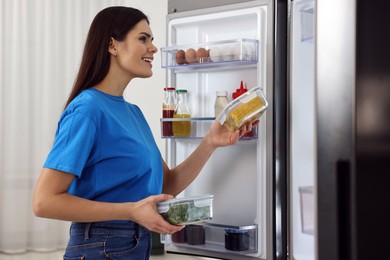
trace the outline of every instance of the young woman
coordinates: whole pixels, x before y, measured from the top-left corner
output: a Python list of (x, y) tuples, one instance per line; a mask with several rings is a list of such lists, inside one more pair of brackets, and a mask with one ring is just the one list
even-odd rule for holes
[(153, 44), (153, 36), (148, 19), (141, 11), (127, 7), (109, 7), (98, 13), (91, 25), (86, 42), (81, 64), (74, 86), (60, 119), (52, 149), (47, 158), (35, 188), (33, 207), (36, 216), (68, 221), (72, 221), (69, 240), (64, 259), (149, 259), (151, 244), (150, 231), (171, 235), (184, 227), (169, 224), (156, 211), (156, 203), (172, 198), (188, 186), (197, 176), (216, 148), (235, 144), (241, 135), (253, 128), (251, 122), (233, 134), (215, 120), (207, 134), (193, 153), (177, 167), (169, 170), (156, 145), (149, 127), (140, 109), (123, 98), (125, 88), (133, 78), (147, 78), (152, 76), (152, 61), (157, 49)]

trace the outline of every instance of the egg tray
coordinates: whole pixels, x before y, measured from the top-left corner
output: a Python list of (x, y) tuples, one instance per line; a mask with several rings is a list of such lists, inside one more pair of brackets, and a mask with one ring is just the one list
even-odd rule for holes
[(258, 59), (258, 41), (251, 39), (237, 39), (235, 40), (230, 40), (196, 44), (180, 45), (165, 48), (161, 48), (162, 58), (162, 68), (176, 68), (176, 69), (209, 65), (215, 65), (235, 63), (257, 63)]

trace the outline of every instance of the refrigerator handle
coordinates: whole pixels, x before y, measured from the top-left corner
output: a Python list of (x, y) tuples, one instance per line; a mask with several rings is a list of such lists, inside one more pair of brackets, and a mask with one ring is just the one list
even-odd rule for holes
[(351, 190), (352, 186), (351, 179), (351, 165), (349, 159), (340, 159), (336, 161), (336, 175), (337, 209), (338, 240), (338, 251), (339, 259), (347, 260), (351, 259), (351, 227), (353, 222), (351, 218), (352, 215), (351, 212), (353, 204), (351, 196)]

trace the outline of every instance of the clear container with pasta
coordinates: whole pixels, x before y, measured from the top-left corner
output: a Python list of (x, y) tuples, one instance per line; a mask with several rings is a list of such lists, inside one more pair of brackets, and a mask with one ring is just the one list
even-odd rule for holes
[(268, 103), (260, 87), (256, 87), (251, 89), (229, 103), (225, 108), (217, 119), (220, 124), (225, 126), (231, 131), (235, 131), (245, 124), (253, 121), (260, 118), (267, 108), (268, 107)]

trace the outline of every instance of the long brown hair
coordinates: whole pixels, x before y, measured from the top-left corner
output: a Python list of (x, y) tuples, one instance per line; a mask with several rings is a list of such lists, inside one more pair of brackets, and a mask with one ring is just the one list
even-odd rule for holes
[(69, 104), (81, 91), (94, 86), (103, 80), (109, 71), (110, 61), (110, 55), (108, 51), (111, 37), (118, 41), (123, 41), (128, 33), (136, 24), (142, 20), (146, 20), (149, 25), (149, 20), (145, 14), (139, 10), (129, 7), (118, 6), (105, 8), (96, 15), (90, 27), (86, 41), (80, 67), (71, 92), (65, 106), (65, 109)]

